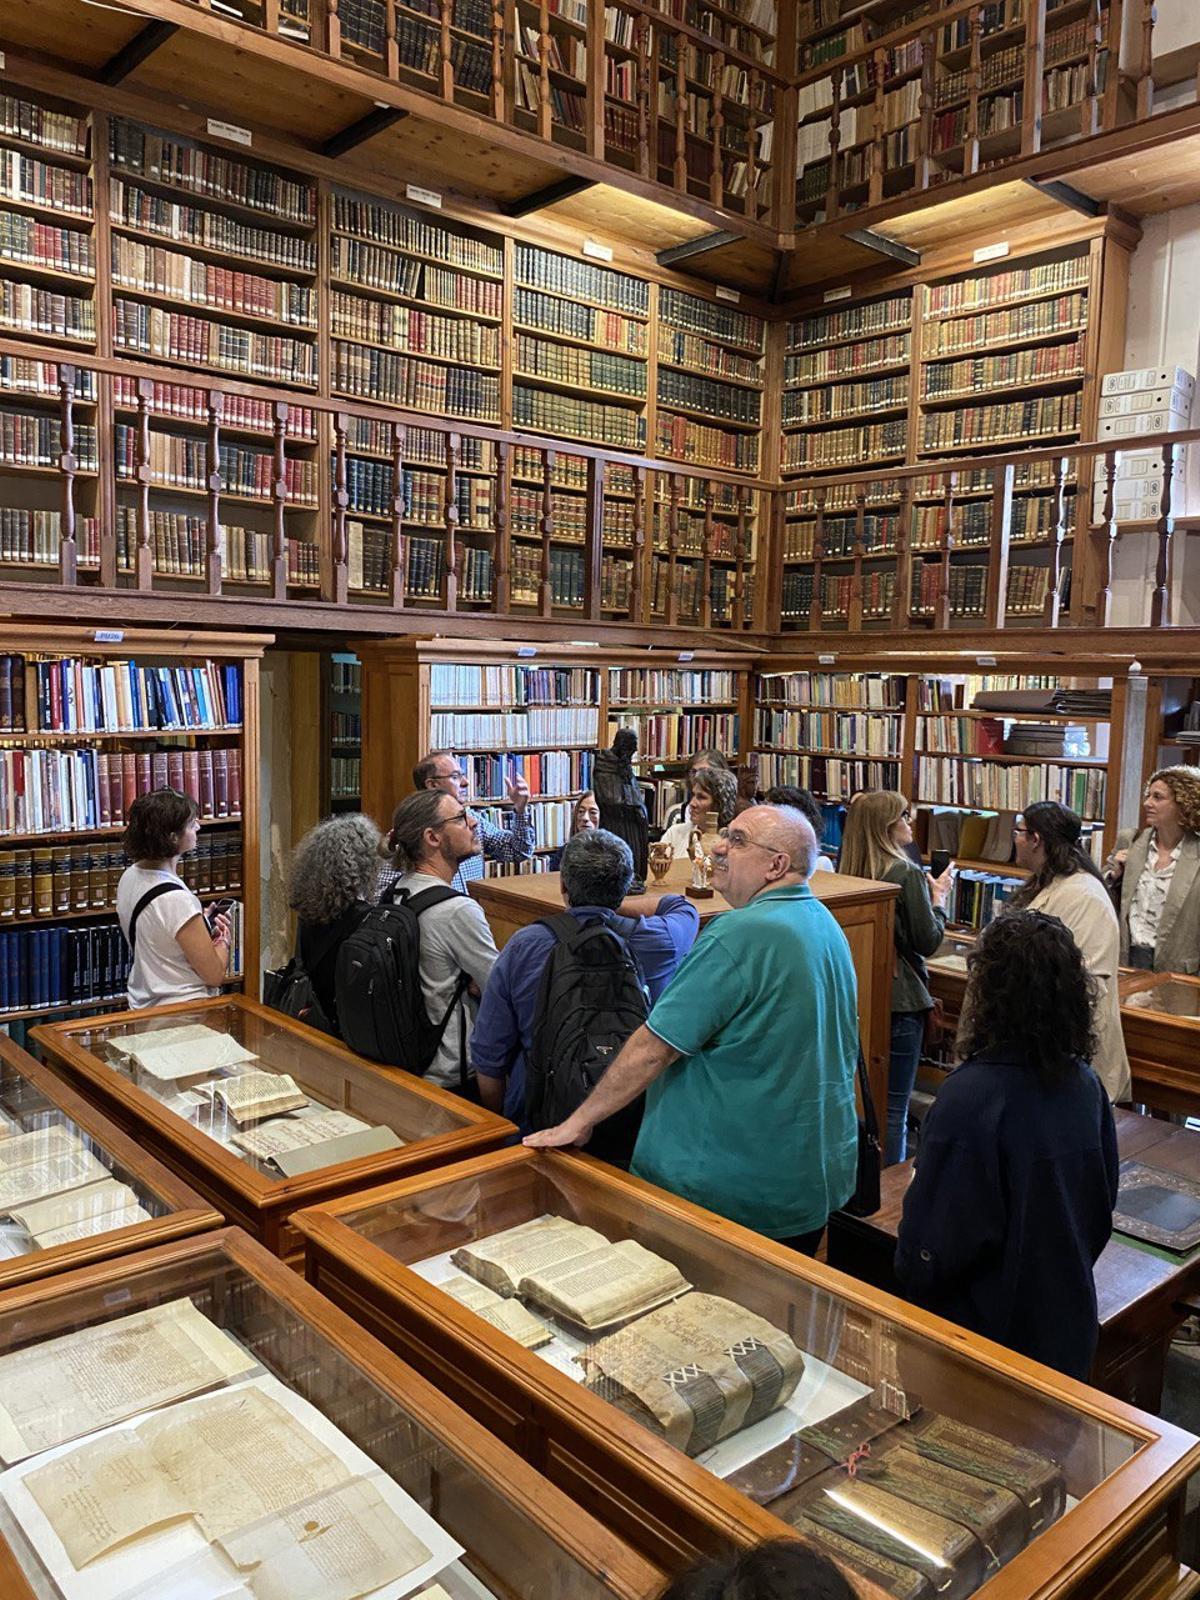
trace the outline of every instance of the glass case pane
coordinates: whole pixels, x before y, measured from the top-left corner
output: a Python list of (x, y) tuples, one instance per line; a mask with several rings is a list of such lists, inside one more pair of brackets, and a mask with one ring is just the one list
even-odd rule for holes
[(340, 1203), (337, 1220), (587, 1390), (669, 1443), (892, 1595), (968, 1596), (1139, 1449), (1141, 1439), (942, 1345), (906, 1324), (863, 1309), (795, 1269), (757, 1256), (672, 1210), (642, 1203), (642, 1191), (598, 1180), (571, 1158), (508, 1163), (392, 1201)]
[(1137, 988), (1122, 997), (1122, 1007), (1155, 1012), (1187, 1019), (1200, 1019), (1200, 982), (1181, 977), (1169, 977), (1153, 982), (1144, 988)]
[(164, 1016), (123, 1016), (120, 1022), (71, 1030), (70, 1039), (263, 1176), (276, 1181), (463, 1128), (472, 1118), (405, 1083), (403, 1074), (361, 1062), (320, 1035), (288, 1027), (273, 1013), (228, 1002)]
[[(603, 1596), (648, 1597), (656, 1588), (654, 1571), (612, 1540), (623, 1577), (605, 1583), (568, 1552), (605, 1537), (560, 1497), (546, 1514), (536, 1510), (547, 1487), (491, 1440), (459, 1447), (456, 1434), (470, 1423), (370, 1340), (348, 1348), (313, 1323), (332, 1314), (316, 1294), (297, 1284), (282, 1295), (247, 1264), (263, 1252), (244, 1241), (232, 1251), (221, 1246), (149, 1253), (122, 1264), (119, 1281), (66, 1292), (61, 1277), (33, 1307), (0, 1312), (0, 1528), (37, 1600), (303, 1600), (394, 1600), (410, 1595), (466, 1600), (602, 1600)], [(518, 1472), (533, 1480), (518, 1491), (509, 1487)]]

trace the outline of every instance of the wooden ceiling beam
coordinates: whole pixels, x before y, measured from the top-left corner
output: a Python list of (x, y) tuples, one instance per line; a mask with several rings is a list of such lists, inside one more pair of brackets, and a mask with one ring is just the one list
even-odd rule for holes
[(656, 252), (656, 259), (659, 265), (665, 267), (738, 241), (742, 235), (726, 230), (718, 230)]
[(844, 234), (847, 239), (906, 267), (916, 267), (920, 265), (922, 257), (920, 252), (872, 229), (855, 229)]
[(329, 159), (337, 159), (411, 114), (403, 108), (378, 105), (327, 139), (321, 149), (321, 154)]
[(120, 84), (178, 31), (178, 23), (157, 19), (149, 22), (101, 68), (96, 81), (109, 86)]
[(513, 218), (520, 218), (586, 191), (596, 186), (596, 180), (579, 176), (568, 176), (521, 197), (504, 203), (499, 208), (503, 215)]
[(1085, 194), (1068, 182), (1061, 180), (1044, 180), (1030, 177), (1023, 181), (1031, 187), (1068, 208), (1088, 217), (1095, 218), (1104, 214), (1104, 203)]

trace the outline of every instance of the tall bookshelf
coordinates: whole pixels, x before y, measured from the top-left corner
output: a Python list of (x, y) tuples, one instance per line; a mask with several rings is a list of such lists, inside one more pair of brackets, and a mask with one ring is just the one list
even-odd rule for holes
[(362, 785), (361, 663), (351, 652), (336, 651), (322, 654), (322, 729), (328, 752), (323, 767), (322, 815), (360, 810)]
[(752, 672), (746, 659), (731, 654), (635, 650), (614, 651), (567, 645), (538, 648), (450, 639), (362, 641), (355, 646), (362, 663), (363, 809), (381, 824), (411, 787), (411, 768), (429, 748), (452, 747), (468, 772), (471, 805), (499, 824), (507, 807), (504, 777), (519, 768), (529, 782), (537, 848), (535, 864), (568, 838), (574, 800), (590, 785), (592, 756), (622, 723), (637, 726), (639, 738), (638, 776), (653, 794), (652, 824), (674, 803), (689, 757), (701, 748), (717, 745), (734, 764), (743, 754)]
[(183, 860), (182, 873), (203, 901), (235, 899), (230, 983), (257, 995), (260, 933), (258, 849), (259, 661), (267, 639), (254, 636), (112, 630), (109, 639), (84, 628), (11, 625), (6, 630), (0, 673), (0, 1023), (9, 1029), (45, 1018), (111, 1008), (123, 998), (128, 956), (115, 917), (116, 886), (126, 862), (119, 842), (135, 795), (168, 784), (196, 799), (203, 820), (198, 849)]

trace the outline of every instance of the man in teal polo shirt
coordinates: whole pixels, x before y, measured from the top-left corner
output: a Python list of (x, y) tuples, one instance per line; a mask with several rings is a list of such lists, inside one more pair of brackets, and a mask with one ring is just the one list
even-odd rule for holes
[(854, 1082), (857, 1048), (856, 978), (847, 940), (836, 920), (806, 886), (818, 849), (810, 822), (790, 807), (760, 806), (741, 812), (714, 847), (714, 884), (735, 909), (710, 923), (641, 1027), (632, 1035), (590, 1096), (569, 1120), (524, 1140), (539, 1147), (585, 1144), (594, 1126), (646, 1090), (646, 1110), (631, 1166), (634, 1173), (702, 1206), (807, 1253), (815, 1252), (830, 1213), (848, 1200), (855, 1183), (857, 1140)]

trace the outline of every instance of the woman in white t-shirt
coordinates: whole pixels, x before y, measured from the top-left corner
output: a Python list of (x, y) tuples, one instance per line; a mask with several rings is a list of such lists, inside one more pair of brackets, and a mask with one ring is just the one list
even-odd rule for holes
[(133, 961), (127, 982), (128, 1004), (133, 1008), (204, 998), (214, 995), (227, 972), (231, 925), (223, 914), (214, 915), (211, 932), (200, 901), (179, 877), (180, 858), (195, 847), (199, 828), (197, 806), (191, 798), (173, 789), (163, 788), (138, 797), (131, 805), (123, 844), (132, 864), (123, 873), (117, 889), (117, 913), (121, 928), (133, 948)]

